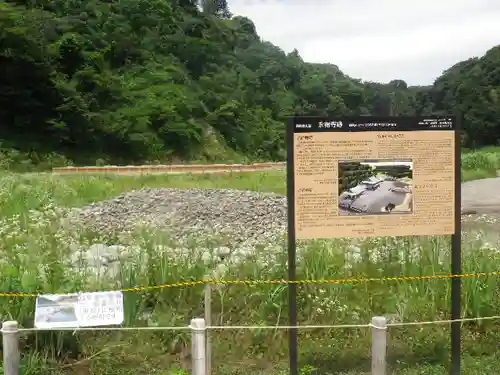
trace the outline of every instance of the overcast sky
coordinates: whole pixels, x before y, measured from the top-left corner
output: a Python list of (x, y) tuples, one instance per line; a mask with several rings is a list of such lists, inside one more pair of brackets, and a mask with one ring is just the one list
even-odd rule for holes
[(393, 79), (402, 79), (411, 85), (430, 85), (445, 69), (458, 62), (473, 56), (481, 56), (490, 48), (500, 43), (500, 0), (227, 0), (233, 14), (246, 16), (254, 22), (260, 37), (279, 46), (288, 53), (296, 47), (303, 59), (309, 62), (328, 62), (338, 65), (341, 70), (352, 77), (381, 82), (387, 82)]

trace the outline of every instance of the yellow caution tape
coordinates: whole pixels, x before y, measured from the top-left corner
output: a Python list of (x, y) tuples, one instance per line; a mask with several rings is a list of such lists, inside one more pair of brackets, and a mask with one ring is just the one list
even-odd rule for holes
[[(500, 271), (494, 272), (469, 273), (458, 275), (448, 274), (438, 275), (416, 276), (383, 277), (375, 278), (354, 278), (338, 279), (296, 280), (292, 281), (284, 279), (272, 280), (212, 280), (190, 281), (149, 286), (142, 286), (126, 288), (118, 290), (122, 292), (141, 292), (153, 290), (172, 288), (191, 287), (199, 285), (243, 285), (247, 286), (268, 285), (292, 284), (299, 285), (316, 285), (321, 284), (340, 285), (356, 284), (374, 282), (396, 282), (400, 281), (404, 282), (413, 281), (436, 280), (459, 278), (475, 278), (493, 276), (500, 276)], [(0, 297), (35, 297), (40, 295), (36, 293), (16, 292), (0, 292)]]

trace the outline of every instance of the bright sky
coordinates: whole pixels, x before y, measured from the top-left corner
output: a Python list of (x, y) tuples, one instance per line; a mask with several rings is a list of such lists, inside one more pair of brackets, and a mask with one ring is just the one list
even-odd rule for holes
[(411, 85), (429, 85), (446, 69), (458, 62), (474, 56), (481, 56), (490, 48), (500, 43), (500, 0), (228, 0), (230, 10), (236, 15), (246, 16), (254, 22), (261, 38), (281, 47), (284, 51), (289, 52), (296, 48), (304, 60), (310, 62), (326, 62), (336, 64), (345, 73), (353, 77), (372, 81), (387, 82), (393, 79), (402, 79)]

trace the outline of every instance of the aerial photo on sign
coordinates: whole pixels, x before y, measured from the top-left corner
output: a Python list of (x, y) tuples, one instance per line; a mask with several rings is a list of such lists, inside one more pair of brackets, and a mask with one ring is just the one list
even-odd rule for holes
[(413, 164), (411, 160), (345, 160), (339, 162), (338, 190), (339, 198), (339, 215), (344, 216), (350, 215), (399, 214), (413, 214)]
[(63, 295), (46, 295), (38, 296), (36, 301), (35, 318), (35, 327), (40, 328), (71, 327), (78, 327), (78, 319), (75, 307), (78, 301), (78, 294), (65, 294)]

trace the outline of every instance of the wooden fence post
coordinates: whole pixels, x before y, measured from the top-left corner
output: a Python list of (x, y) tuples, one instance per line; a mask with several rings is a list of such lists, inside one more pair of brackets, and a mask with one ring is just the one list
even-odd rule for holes
[(385, 317), (373, 317), (371, 322), (372, 332), (372, 375), (386, 375), (386, 369), (387, 367), (386, 362), (387, 340), (387, 322)]
[(205, 320), (201, 318), (196, 318), (191, 320), (192, 336), (192, 375), (206, 375), (206, 350), (205, 346), (206, 336), (206, 329)]
[(2, 332), (3, 350), (3, 363), (4, 375), (19, 375), (20, 371), (20, 363), (19, 340), (19, 336), (18, 321), (7, 321), (3, 322), (1, 332)]

